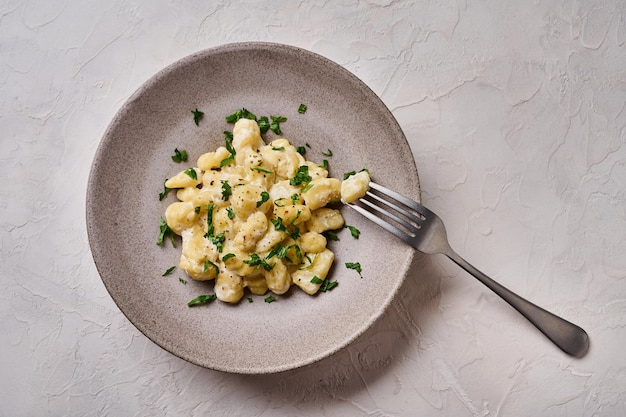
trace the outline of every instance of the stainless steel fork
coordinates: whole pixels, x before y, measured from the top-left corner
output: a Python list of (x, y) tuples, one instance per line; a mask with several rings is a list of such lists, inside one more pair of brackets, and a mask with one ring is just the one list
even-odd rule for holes
[(358, 200), (358, 204), (347, 204), (352, 208), (421, 252), (427, 254), (444, 254), (466, 271), (471, 274), (508, 303), (525, 317), (562, 350), (575, 357), (582, 357), (587, 353), (589, 346), (589, 339), (587, 334), (582, 328), (555, 315), (519, 296), (490, 278), (459, 256), (449, 245), (444, 224), (436, 214), (420, 204), (396, 192), (372, 182), (366, 196)]

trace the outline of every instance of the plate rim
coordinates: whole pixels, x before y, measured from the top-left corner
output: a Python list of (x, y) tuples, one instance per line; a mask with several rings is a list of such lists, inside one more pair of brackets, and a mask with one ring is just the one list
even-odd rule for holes
[[(125, 112), (142, 93), (174, 70), (191, 62), (208, 57), (216, 53), (275, 48), (286, 49), (294, 53), (317, 59), (348, 77), (361, 87), (361, 91), (386, 111), (395, 130), (410, 149), (408, 141), (402, 129), (394, 115), (377, 94), (362, 80), (343, 66), (320, 54), (300, 47), (280, 43), (261, 41), (245, 41), (228, 43), (200, 50), (178, 59), (155, 72), (137, 87), (118, 109), (105, 130), (94, 154), (89, 173), (87, 184), (85, 214), (89, 248), (99, 276), (109, 295), (125, 318), (149, 340), (176, 357), (205, 368), (234, 374), (269, 374), (282, 372), (303, 367), (327, 358), (348, 346), (361, 336), (383, 315), (397, 295), (400, 288), (405, 282), (415, 255), (415, 251), (409, 252), (400, 270), (400, 277), (394, 281), (394, 287), (389, 290), (387, 296), (375, 313), (369, 316), (369, 320), (363, 323), (359, 329), (328, 349), (320, 351), (318, 355), (304, 359), (297, 363), (288, 363), (282, 366), (253, 369), (245, 367), (235, 369), (231, 367), (211, 365), (204, 363), (196, 358), (180, 354), (165, 346), (140, 323), (129, 316), (113, 295), (108, 279), (104, 279), (104, 268), (100, 263), (104, 259), (97, 259), (104, 251), (95, 235), (97, 232), (94, 223), (95, 210), (94, 205), (95, 191), (93, 186), (102, 157), (111, 141), (111, 134), (123, 120)], [(415, 158), (411, 155), (411, 176), (417, 180), (417, 188), (415, 198), (421, 199), (421, 188)]]

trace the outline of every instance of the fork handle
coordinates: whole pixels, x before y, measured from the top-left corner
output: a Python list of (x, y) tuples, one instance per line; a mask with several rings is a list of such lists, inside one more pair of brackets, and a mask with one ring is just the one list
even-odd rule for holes
[(471, 274), (508, 303), (525, 317), (556, 345), (565, 352), (575, 357), (582, 357), (587, 353), (589, 346), (589, 338), (586, 332), (578, 326), (532, 303), (516, 294), (490, 278), (462, 258), (451, 249), (444, 254), (466, 271)]

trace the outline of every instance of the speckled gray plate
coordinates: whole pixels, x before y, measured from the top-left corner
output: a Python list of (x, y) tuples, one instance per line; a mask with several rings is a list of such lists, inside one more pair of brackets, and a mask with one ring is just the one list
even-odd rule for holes
[[(236, 373), (272, 373), (299, 367), (327, 357), (355, 339), (380, 316), (402, 283), (413, 256), (414, 250), (346, 208), (342, 209), (348, 223), (361, 229), (361, 237), (356, 241), (346, 229), (339, 234), (341, 240), (330, 244), (337, 257), (330, 277), (340, 283), (333, 291), (310, 297), (295, 287), (269, 305), (260, 296), (233, 306), (219, 302), (190, 309), (185, 303), (198, 295), (213, 292), (213, 284), (192, 281), (177, 268), (171, 276), (161, 276), (168, 267), (179, 264), (180, 246), (156, 246), (159, 222), (168, 204), (176, 200), (174, 193), (159, 201), (164, 179), (194, 164), (198, 156), (223, 144), (223, 131), (233, 129), (223, 118), (243, 106), (258, 115), (285, 115), (289, 120), (281, 124), (283, 135), (297, 145), (308, 145), (306, 158), (319, 162), (328, 159), (332, 176), (341, 177), (344, 172), (368, 168), (375, 180), (418, 200), (419, 184), (414, 159), (402, 131), (389, 110), (366, 85), (342, 67), (312, 52), (284, 45), (252, 42), (224, 45), (191, 55), (158, 72), (125, 103), (106, 131), (92, 164), (87, 195), (87, 228), (93, 257), (106, 288), (126, 317), (151, 340), (177, 356), (207, 368)], [(175, 164), (170, 158), (175, 148), (189, 151), (189, 163)], [(194, 125), (191, 110), (197, 108), (205, 112), (199, 127)], [(361, 262), (362, 276), (344, 267), (345, 262)], [(305, 114), (296, 112), (302, 102), (309, 106)], [(332, 158), (321, 154), (331, 148)], [(178, 280), (185, 277), (187, 286)]]

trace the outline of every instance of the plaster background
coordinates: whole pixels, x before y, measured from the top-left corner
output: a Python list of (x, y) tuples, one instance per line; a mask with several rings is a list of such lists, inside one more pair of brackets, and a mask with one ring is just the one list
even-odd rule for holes
[[(621, 416), (626, 410), (626, 255), (626, 4), (619, 1), (551, 1), (520, 4), (494, 1), (292, 1), (47, 1), (1, 0), (0, 5), (0, 255), (0, 416), (101, 415), (410, 416)], [(91, 161), (106, 126), (126, 99), (155, 72), (190, 53), (222, 43), (253, 40), (280, 42), (305, 48), (330, 58), (358, 76), (378, 94), (396, 116), (411, 145), (420, 176), (424, 203), (444, 218), (453, 247), (468, 260), (506, 286), (588, 330), (593, 345), (585, 359), (568, 358), (504, 303), (444, 258), (417, 256), (414, 280), (409, 279), (386, 314), (356, 342), (332, 357), (302, 369), (266, 376), (229, 375), (200, 368), (180, 360), (151, 343), (125, 319), (106, 292), (91, 258), (85, 228), (85, 193)]]

